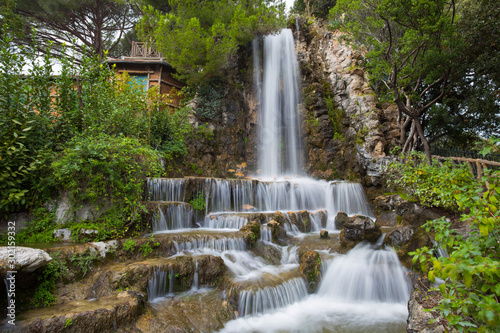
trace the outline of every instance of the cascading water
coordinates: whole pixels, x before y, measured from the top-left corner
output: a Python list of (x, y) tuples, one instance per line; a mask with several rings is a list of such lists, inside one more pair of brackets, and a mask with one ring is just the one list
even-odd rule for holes
[(256, 314), (269, 312), (285, 306), (290, 305), (303, 299), (307, 296), (307, 286), (302, 278), (296, 278), (285, 282), (275, 287), (267, 287), (256, 290), (245, 290), (240, 292), (238, 311), (241, 316), (246, 316)]
[(184, 229), (188, 228), (192, 228), (193, 224), (194, 213), (193, 208), (190, 204), (179, 202), (169, 202), (158, 206), (158, 215), (154, 215), (152, 223), (153, 227), (153, 232), (158, 232), (170, 230)]
[(148, 287), (147, 291), (149, 300), (150, 303), (157, 301), (162, 298), (166, 296), (173, 296), (173, 288), (175, 277), (174, 270), (165, 271), (155, 267), (151, 277), (148, 283)]
[[(294, 49), (293, 31), (285, 29), (279, 34), (264, 37), (264, 46), (263, 53), (264, 54), (262, 88), (260, 88), (260, 77), (256, 74), (256, 84), (258, 91), (262, 91), (260, 104), (261, 112), (259, 139), (260, 150), (259, 155), (259, 166), (262, 176), (269, 177), (286, 174), (298, 175), (303, 173), (302, 145), (300, 131), (300, 119), (298, 109), (300, 103), (298, 79), (298, 67)], [(255, 68), (255, 73), (260, 73), (259, 68)], [(254, 56), (261, 53), (254, 50)], [(258, 43), (254, 43), (254, 47), (258, 47)], [(254, 59), (255, 64), (261, 63)]]
[(227, 323), (225, 327), (221, 332), (270, 332), (357, 332), (405, 332), (407, 312), (407, 303), (409, 296), (409, 284), (405, 275), (405, 270), (400, 264), (394, 251), (390, 248), (373, 249), (371, 244), (361, 243), (345, 255), (335, 257), (328, 266), (317, 293), (278, 310), (266, 312), (259, 316), (241, 318)]

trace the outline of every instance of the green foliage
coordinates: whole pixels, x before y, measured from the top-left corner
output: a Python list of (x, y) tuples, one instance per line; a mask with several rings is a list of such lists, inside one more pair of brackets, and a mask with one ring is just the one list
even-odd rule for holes
[(48, 262), (42, 274), (38, 278), (42, 281), (35, 292), (34, 297), (32, 303), (35, 307), (45, 307), (50, 305), (56, 302), (56, 298), (53, 294), (56, 289), (56, 282), (61, 279), (65, 277), (69, 272), (67, 267), (64, 261), (59, 258), (61, 252), (56, 252), (58, 253), (52, 254), (52, 260)]
[(166, 14), (150, 6), (144, 9), (145, 14), (139, 24), (139, 34), (142, 39), (153, 41), (157, 48), (180, 74), (181, 78), (190, 85), (197, 85), (205, 80), (213, 77), (224, 78), (223, 71), (240, 46), (244, 46), (258, 34), (268, 33), (280, 26), (284, 25), (283, 5), (274, 5), (274, 1), (251, 0), (246, 2), (228, 1), (205, 1), (201, 4), (195, 0), (168, 0), (169, 10)]
[(33, 219), (27, 223), (27, 227), (21, 230), (16, 233), (16, 239), (17, 243), (21, 244), (26, 243), (49, 243), (57, 241), (53, 236), (53, 232), (57, 227), (55, 219), (55, 215), (54, 211), (50, 212), (45, 208), (39, 208), (33, 211)]
[(206, 208), (205, 197), (204, 192), (202, 191), (200, 192), (198, 192), (196, 196), (191, 200), (189, 202), (192, 206), (195, 211), (203, 212), (204, 213)]
[(129, 238), (123, 244), (123, 249), (128, 252), (133, 253), (135, 250), (137, 246), (137, 244), (134, 240)]
[(199, 86), (196, 93), (196, 97), (197, 105), (196, 112), (199, 117), (217, 121), (221, 120), (222, 112), (222, 105), (224, 94), (224, 85), (217, 81), (212, 81), (203, 84)]
[[(340, 22), (343, 30), (351, 33), (357, 45), (361, 44), (367, 50), (366, 63), (372, 83), (381, 95), (391, 95), (401, 115), (419, 129), (430, 108), (440, 101), (449, 89), (454, 63), (458, 56), (457, 51), (461, 46), (462, 41), (457, 34), (454, 19), (455, 5), (444, 0), (433, 1), (421, 0), (413, 1), (405, 0), (398, 2), (390, 0), (373, 1), (367, 2), (363, 0), (338, 0), (335, 7), (330, 11), (330, 19), (335, 22)], [(421, 130), (416, 132), (423, 145), (430, 161), (430, 149), (424, 132)]]
[(342, 126), (342, 122), (345, 117), (345, 113), (344, 110), (335, 107), (335, 103), (333, 97), (328, 94), (328, 95), (325, 99), (326, 106), (327, 108), (328, 114), (332, 123), (332, 126), (334, 131), (334, 135), (335, 139), (338, 139), (343, 140)]
[(104, 134), (98, 134), (94, 136), (77, 136), (68, 143), (67, 147), (52, 164), (53, 175), (60, 187), (68, 191), (72, 202), (87, 202), (100, 209), (105, 209), (111, 207), (115, 209), (100, 219), (108, 226), (114, 226), (114, 236), (123, 236), (133, 222), (137, 220), (144, 208), (140, 201), (143, 191), (144, 180), (148, 177), (158, 177), (161, 172), (161, 166), (159, 162), (157, 153), (149, 148), (142, 146), (138, 140), (125, 137), (114, 137)]
[(199, 140), (200, 139), (208, 141), (213, 141), (214, 137), (215, 137), (214, 132), (208, 125), (209, 124), (200, 124), (196, 130), (196, 134)]
[(321, 18), (327, 18), (330, 9), (335, 6), (337, 0), (296, 0), (290, 11), (300, 14), (304, 14), (308, 16), (313, 16)]
[(473, 175), (466, 164), (454, 165), (450, 161), (446, 161), (441, 165), (436, 159), (431, 166), (422, 162), (424, 158), (423, 153), (411, 152), (403, 162), (394, 162), (389, 165), (386, 170), (388, 185), (395, 187), (397, 191), (402, 191), (407, 193), (411, 199), (418, 201), (422, 204), (429, 207), (441, 207), (449, 209), (458, 209), (459, 205), (455, 196), (459, 194), (474, 196), (478, 186)]
[(83, 277), (85, 277), (87, 273), (91, 270), (93, 266), (93, 262), (99, 258), (98, 252), (94, 251), (96, 250), (92, 251), (88, 248), (87, 250), (81, 253), (75, 253), (70, 260), (73, 265), (78, 268)]
[[(449, 252), (449, 257), (434, 257), (434, 249), (425, 247), (409, 254), (414, 255), (413, 263), (419, 265), (422, 272), (426, 273), (433, 283), (437, 277), (445, 281), (438, 287), (443, 299), (432, 310), (437, 312), (441, 318), (446, 319), (450, 326), (461, 332), (496, 332), (500, 323), (500, 305), (498, 301), (500, 294), (500, 275), (498, 269), (500, 262), (498, 255), (500, 248), (498, 240), (500, 236), (500, 212), (499, 208), (500, 194), (500, 175), (498, 171), (487, 170), (484, 177), (479, 181), (470, 175), (466, 175), (467, 169), (449, 165), (428, 167), (422, 163), (416, 167), (411, 167), (411, 161), (404, 164), (394, 165), (389, 169), (399, 173), (392, 177), (392, 182), (409, 189), (410, 194), (418, 197), (422, 203), (452, 208), (461, 213), (461, 221), (470, 225), (471, 232), (465, 237), (452, 228), (451, 222), (443, 218), (428, 222), (422, 227), (428, 232), (433, 232), (437, 245)], [(400, 181), (395, 180), (398, 176), (404, 178)]]
[(73, 323), (71, 318), (67, 318), (65, 322), (65, 324), (64, 328), (66, 328), (70, 327)]
[[(140, 251), (143, 255), (145, 257), (153, 252), (153, 249), (160, 246), (160, 244), (159, 242), (155, 242), (154, 236), (151, 234), (151, 235), (147, 242), (142, 244), (139, 249), (139, 253)], [(125, 249), (125, 244), (124, 247)]]

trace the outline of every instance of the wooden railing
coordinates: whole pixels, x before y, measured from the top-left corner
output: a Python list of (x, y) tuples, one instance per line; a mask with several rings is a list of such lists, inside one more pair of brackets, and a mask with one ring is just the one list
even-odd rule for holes
[(485, 168), (495, 169), (496, 170), (500, 169), (500, 162), (492, 161), (481, 159), (476, 159), (464, 157), (446, 157), (434, 155), (432, 157), (436, 159), (441, 162), (446, 160), (450, 160), (454, 163), (465, 163), (468, 165), (471, 172), (473, 174), (479, 179), (483, 176)]
[(157, 58), (161, 57), (161, 54), (153, 47), (143, 42), (132, 42), (132, 46), (131, 57), (136, 57), (153, 58)]

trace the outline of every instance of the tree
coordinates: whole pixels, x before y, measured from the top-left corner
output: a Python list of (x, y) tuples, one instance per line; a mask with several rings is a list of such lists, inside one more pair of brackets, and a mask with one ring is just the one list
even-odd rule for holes
[(240, 46), (248, 44), (258, 34), (263, 34), (271, 32), (284, 24), (284, 5), (274, 5), (274, 1), (250, 0), (242, 2), (234, 1), (168, 0), (170, 11), (166, 14), (150, 6), (145, 9), (145, 14), (139, 25), (139, 34), (142, 39), (153, 43), (166, 59), (180, 74), (181, 78), (189, 84), (196, 85), (207, 79), (217, 77), (224, 77), (224, 70)]
[(462, 47), (456, 51), (458, 61), (455, 61), (451, 79), (453, 86), (444, 97), (442, 103), (434, 105), (428, 114), (424, 116), (423, 124), (430, 143), (435, 142), (453, 147), (469, 149), (472, 143), (476, 141), (478, 137), (500, 136), (500, 54), (498, 50), (498, 40), (500, 40), (500, 8), (495, 1), (486, 0), (478, 1), (461, 1), (457, 3), (457, 15), (456, 25), (457, 33), (463, 40)]
[[(103, 59), (106, 51), (111, 51), (115, 49), (127, 32), (133, 28), (138, 18), (139, 11), (136, 5), (124, 0), (90, 0), (76, 1), (54, 0), (38, 0), (32, 1), (16, 0), (15, 12), (23, 18), (25, 35), (30, 36), (30, 30), (35, 30), (35, 45), (41, 50), (50, 52), (57, 57), (63, 56), (64, 44), (75, 46), (76, 58), (84, 54), (91, 56), (94, 52)], [(19, 41), (26, 44), (31, 42), (31, 38)]]
[(291, 10), (298, 13), (305, 13), (308, 15), (313, 15), (322, 18), (327, 18), (329, 13), (330, 9), (335, 6), (337, 0), (296, 0)]
[(367, 48), (367, 64), (373, 81), (382, 83), (381, 91), (392, 97), (398, 108), (399, 114), (399, 121), (403, 151), (413, 150), (420, 142), (423, 146), (429, 163), (431, 163), (430, 147), (422, 125), (422, 118), (437, 103), (441, 101), (450, 88), (450, 83), (453, 67), (453, 62), (457, 55), (454, 51), (458, 48), (460, 40), (455, 33), (455, 5), (444, 0), (431, 1), (425, 0), (412, 1), (408, 0), (339, 0), (331, 12), (331, 16), (341, 22), (341, 27), (352, 33), (355, 40)]

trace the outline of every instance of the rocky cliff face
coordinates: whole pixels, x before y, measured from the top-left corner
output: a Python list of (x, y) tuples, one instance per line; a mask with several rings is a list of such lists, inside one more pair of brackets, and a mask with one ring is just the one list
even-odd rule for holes
[(390, 149), (395, 145), (399, 132), (397, 126), (397, 110), (393, 104), (379, 105), (375, 93), (369, 84), (367, 74), (363, 67), (363, 51), (354, 48), (346, 42), (340, 32), (333, 32), (300, 18), (298, 22), (299, 30), (294, 32), (298, 39), (296, 46), (303, 82), (303, 116), (304, 120), (303, 129), (306, 134), (306, 143), (308, 150), (307, 171), (314, 176), (327, 179), (338, 178), (348, 179), (360, 175), (366, 185), (377, 184), (379, 180), (379, 169)]
[(187, 155), (174, 162), (175, 166), (169, 176), (190, 176), (231, 177), (240, 172), (246, 176), (255, 171), (257, 163), (257, 110), (258, 106), (252, 79), (252, 50), (250, 44), (234, 61), (232, 68), (228, 69), (229, 75), (227, 79), (228, 83), (224, 86), (222, 95), (220, 108), (216, 110), (219, 116), (215, 119), (211, 119), (198, 115), (196, 111), (198, 107), (196, 99), (192, 100), (192, 107), (194, 111), (190, 119), (193, 129), (193, 133), (189, 135), (186, 144), (188, 151)]

